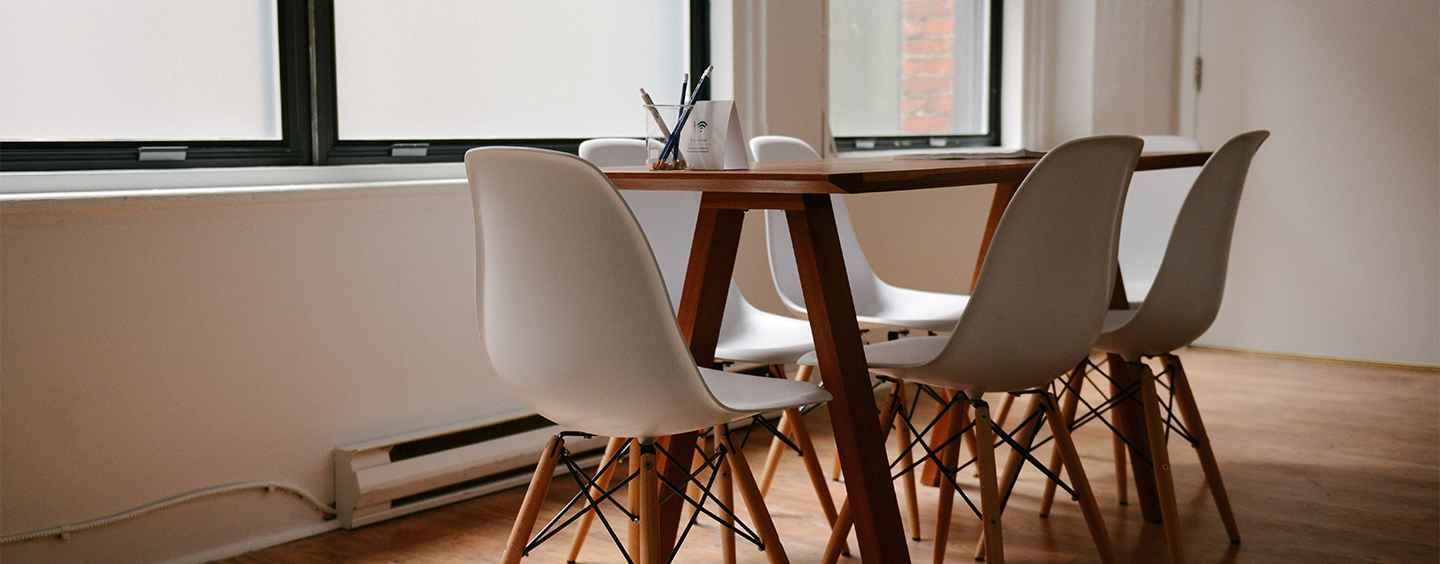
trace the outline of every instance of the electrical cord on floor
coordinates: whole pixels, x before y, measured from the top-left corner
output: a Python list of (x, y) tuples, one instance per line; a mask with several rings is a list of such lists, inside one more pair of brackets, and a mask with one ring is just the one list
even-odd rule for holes
[(116, 514), (71, 525), (66, 525), (0, 537), (0, 545), (48, 537), (67, 539), (71, 533), (83, 530), (107, 525), (139, 516), (161, 509), (202, 498), (245, 490), (262, 489), (267, 492), (280, 491), (291, 494), (307, 502), (328, 518), (336, 515), (335, 510), (322, 503), (312, 495), (296, 486), (272, 481), (257, 481), (213, 487), (182, 494)]

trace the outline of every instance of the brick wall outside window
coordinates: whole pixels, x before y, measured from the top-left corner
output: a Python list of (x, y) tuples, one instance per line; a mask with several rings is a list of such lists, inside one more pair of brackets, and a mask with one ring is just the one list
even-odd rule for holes
[(954, 0), (903, 0), (902, 29), (903, 42), (902, 57), (902, 131), (906, 134), (948, 134), (952, 128), (954, 28)]

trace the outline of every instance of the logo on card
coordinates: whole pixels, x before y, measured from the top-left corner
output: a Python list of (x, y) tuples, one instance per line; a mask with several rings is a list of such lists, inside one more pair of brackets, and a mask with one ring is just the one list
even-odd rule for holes
[(708, 122), (702, 120), (697, 123), (696, 126), (697, 129), (702, 131), (708, 127)]

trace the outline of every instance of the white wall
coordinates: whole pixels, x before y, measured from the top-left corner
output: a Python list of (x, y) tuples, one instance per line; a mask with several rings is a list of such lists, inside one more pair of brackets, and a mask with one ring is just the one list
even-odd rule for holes
[[(474, 296), (474, 240), (468, 191), (461, 180), (344, 188), (199, 196), (143, 196), (72, 200), (2, 201), (0, 207), (0, 424), (0, 520), (7, 535), (100, 517), (191, 490), (238, 482), (272, 480), (294, 483), (329, 504), (333, 499), (331, 450), (343, 445), (515, 410), (522, 406), (503, 392), (479, 349)], [(290, 496), (249, 491), (178, 506), (113, 526), (76, 533), (66, 542), (49, 538), (7, 545), (0, 549), (4, 562), (151, 562), (216, 557), (324, 530), (322, 514)]]
[(1440, 7), (1426, 0), (1363, 3), (1303, 0), (1202, 0), (1199, 7), (1199, 51), (1203, 59), (1204, 76), (1190, 133), (1211, 149), (1235, 133), (1262, 128), (1273, 132), (1255, 159), (1237, 221), (1224, 308), (1202, 343), (1243, 349), (1440, 366)]
[[(1224, 305), (1214, 327), (1197, 343), (1248, 350), (1440, 366), (1440, 110), (1440, 13), (1434, 2), (1389, 2), (1359, 5), (1350, 2), (1202, 0), (1082, 1), (1032, 4), (1052, 32), (1036, 51), (1042, 67), (1039, 102), (1031, 111), (1043, 121), (1031, 134), (1031, 146), (1044, 148), (1075, 137), (1097, 134), (1180, 134), (1196, 137), (1210, 150), (1236, 134), (1256, 128), (1274, 132), (1255, 159), (1237, 222)], [(1195, 93), (1193, 57), (1198, 53), (1204, 58), (1203, 89)]]
[[(514, 409), (476, 349), (470, 206), (456, 164), (445, 182), (417, 182), (372, 189), (123, 198), (102, 204), (0, 201), (0, 518), (5, 535), (92, 518), (199, 487), (264, 478), (292, 482), (331, 502), (330, 452), (335, 446)], [(1276, 132), (1257, 158), (1237, 231), (1226, 305), (1207, 343), (1243, 348), (1436, 365), (1440, 311), (1440, 224), (1437, 9), (1426, 1), (1308, 9), (1309, 2), (1230, 3), (1206, 0), (1206, 89), (1199, 99), (1199, 138), (1211, 147), (1235, 132), (1263, 126)], [(285, 495), (238, 494), (156, 513), (128, 524), (0, 548), (5, 562), (164, 561), (274, 542), (325, 527), (316, 511)], [(746, 132), (794, 135), (818, 145), (822, 135), (824, 34), (822, 1), (736, 0), (735, 26), (767, 38), (764, 45), (737, 40), (735, 90), (747, 114)], [(894, 284), (944, 291), (964, 291), (990, 196), (982, 187), (852, 199), (857, 229), (877, 271)], [(1077, 20), (1045, 12), (1025, 26), (1092, 38), (1091, 67), (1076, 78), (1090, 85), (1089, 128), (1137, 129), (1194, 123), (1195, 108), (1166, 109), (1161, 83), (1175, 80), (1163, 56), (1141, 55), (1139, 75), (1101, 65), (1123, 20), (1100, 1)], [(748, 226), (736, 275), (747, 295), (771, 292), (758, 223)], [(115, 173), (107, 181), (128, 187), (186, 187), (176, 176)], [(1144, 95), (1142, 119), (1113, 121), (1127, 97)], [(1139, 13), (1146, 28), (1163, 34), (1164, 8)], [(1026, 104), (1044, 116), (1068, 106), (1043, 96)], [(1027, 79), (1055, 77), (1053, 67), (1025, 69)], [(1053, 50), (1062, 44), (1049, 37), (1037, 45)], [(1065, 84), (1031, 85), (1054, 94)], [(50, 185), (64, 187), (70, 177), (56, 174)], [(1135, 83), (1134, 90), (1110, 88), (1115, 81)]]

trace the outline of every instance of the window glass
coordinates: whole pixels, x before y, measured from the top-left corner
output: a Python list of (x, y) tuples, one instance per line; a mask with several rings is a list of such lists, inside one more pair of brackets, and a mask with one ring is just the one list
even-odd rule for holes
[(856, 137), (978, 135), (990, 135), (991, 114), (991, 0), (830, 0), (830, 124), (835, 137)]
[(644, 135), (639, 88), (644, 87), (658, 103), (673, 103), (678, 99), (682, 74), (688, 70), (689, 4), (670, 0), (548, 0), (544, 2), (476, 2), (472, 0), (336, 0), (334, 9), (337, 121), (340, 140), (563, 138)]
[(278, 140), (282, 138), (277, 11), (275, 0), (0, 0), (0, 140), (22, 141)]

